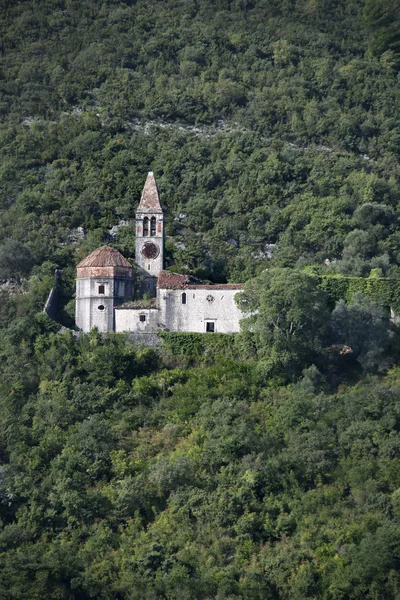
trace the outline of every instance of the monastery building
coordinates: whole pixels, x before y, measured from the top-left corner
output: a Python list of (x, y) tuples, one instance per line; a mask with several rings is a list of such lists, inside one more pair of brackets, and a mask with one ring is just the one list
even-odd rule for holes
[[(243, 289), (243, 284), (205, 284), (187, 275), (177, 274), (164, 270), (164, 219), (154, 175), (149, 172), (136, 214), (136, 239), (135, 268), (116, 250), (108, 246), (98, 248), (77, 265), (76, 298), (76, 325), (85, 333), (96, 327), (100, 332), (136, 332), (150, 333), (161, 331), (236, 333), (240, 330), (239, 321), (243, 316), (235, 301), (235, 295)], [(133, 300), (134, 291), (141, 296), (152, 296), (151, 300)]]

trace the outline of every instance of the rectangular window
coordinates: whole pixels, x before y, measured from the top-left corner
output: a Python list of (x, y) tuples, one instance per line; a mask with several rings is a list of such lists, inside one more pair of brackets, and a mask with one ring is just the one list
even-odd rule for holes
[(144, 315), (140, 315), (139, 318), (140, 322), (145, 322), (146, 320), (146, 316)]
[(105, 286), (103, 285), (99, 285), (98, 288), (98, 294), (105, 294)]
[(215, 332), (215, 323), (210, 321), (206, 322), (206, 332)]

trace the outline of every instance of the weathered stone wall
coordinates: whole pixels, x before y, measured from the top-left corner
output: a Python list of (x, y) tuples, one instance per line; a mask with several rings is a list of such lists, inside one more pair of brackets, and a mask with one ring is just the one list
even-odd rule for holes
[(115, 308), (115, 332), (153, 332), (159, 330), (181, 332), (205, 333), (210, 330), (219, 333), (235, 333), (240, 331), (239, 321), (243, 316), (235, 301), (235, 295), (239, 293), (237, 289), (220, 289), (209, 286), (205, 288), (188, 288), (176, 290), (168, 289), (159, 289), (157, 293), (157, 308), (143, 308), (119, 307)]
[(62, 271), (56, 268), (55, 273), (55, 282), (53, 287), (50, 291), (44, 307), (43, 312), (49, 317), (54, 320), (56, 320), (59, 306), (58, 307), (59, 300), (60, 284), (62, 277)]
[[(129, 332), (150, 333), (156, 331), (158, 328), (158, 315), (159, 311), (155, 308), (133, 308), (117, 307), (115, 310), (115, 332)], [(145, 322), (140, 318), (145, 319)]]
[[(239, 289), (220, 289), (209, 286), (205, 288), (190, 287), (176, 290), (166, 289), (157, 289), (157, 303), (159, 310), (159, 326), (167, 331), (195, 332), (202, 333), (207, 332), (207, 323), (214, 324), (214, 332), (221, 333), (234, 333), (240, 331), (239, 321), (243, 316), (236, 304), (234, 299)], [(183, 294), (186, 294), (186, 303), (183, 303)]]
[[(128, 278), (120, 278), (92, 277), (90, 278), (78, 278), (76, 282), (76, 324), (82, 331), (87, 332), (96, 327), (102, 332), (109, 332), (114, 331), (114, 307), (127, 299), (131, 299), (132, 295), (132, 279)], [(104, 293), (99, 292), (100, 286), (104, 286)]]
[(136, 264), (134, 272), (134, 285), (135, 293), (138, 297), (142, 297), (146, 295), (152, 297), (156, 297), (157, 281), (157, 277), (151, 275), (146, 271), (137, 265)]

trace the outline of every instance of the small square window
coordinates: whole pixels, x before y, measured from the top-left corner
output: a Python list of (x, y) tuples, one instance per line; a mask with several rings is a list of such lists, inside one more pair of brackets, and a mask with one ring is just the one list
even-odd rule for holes
[(139, 318), (140, 322), (145, 322), (146, 320), (146, 315), (140, 315)]
[(213, 322), (206, 322), (206, 332), (215, 332), (215, 323)]
[(105, 294), (105, 286), (103, 285), (99, 285), (98, 288), (98, 293), (101, 294)]

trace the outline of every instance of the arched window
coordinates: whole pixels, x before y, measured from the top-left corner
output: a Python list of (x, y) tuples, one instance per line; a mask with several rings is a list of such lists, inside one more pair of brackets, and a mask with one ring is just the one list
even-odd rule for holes
[(156, 234), (156, 217), (152, 216), (154, 217), (151, 217), (151, 236), (155, 236)]
[(149, 234), (149, 221), (148, 217), (145, 217), (143, 221), (143, 234), (144, 236), (148, 236)]
[(181, 300), (182, 304), (186, 304), (187, 302), (187, 295), (184, 291), (181, 296)]

